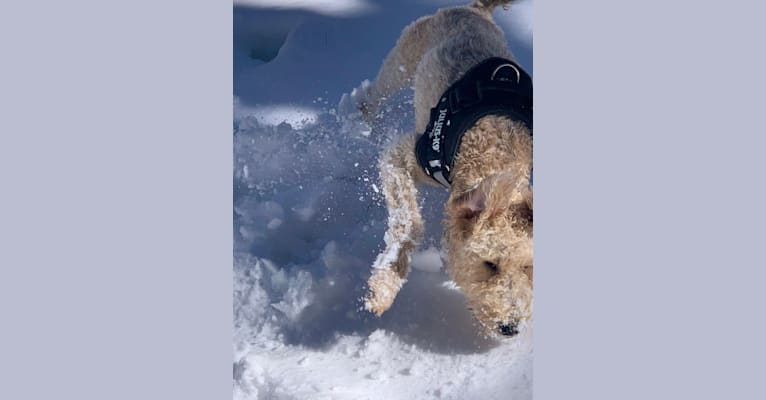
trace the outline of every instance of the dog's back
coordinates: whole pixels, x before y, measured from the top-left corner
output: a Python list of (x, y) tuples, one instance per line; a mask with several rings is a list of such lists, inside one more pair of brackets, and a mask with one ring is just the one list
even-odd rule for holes
[(478, 0), (469, 5), (442, 9), (433, 15), (420, 18), (405, 28), (396, 44), (386, 57), (372, 85), (359, 87), (359, 106), (365, 119), (372, 123), (386, 99), (401, 89), (412, 86), (415, 92), (415, 120), (416, 131), (423, 132), (428, 122), (430, 109), (435, 106), (441, 94), (471, 68), (487, 58), (500, 57), (513, 60), (513, 56), (509, 50), (502, 31), (492, 19), (492, 12), (497, 5), (512, 3), (512, 0)]
[(435, 14), (418, 21), (411, 27), (427, 33), (419, 38), (428, 42), (425, 47), (425, 51), (417, 66), (414, 77), (416, 124), (416, 130), (421, 133), (426, 127), (430, 109), (434, 107), (442, 93), (471, 68), (487, 58), (494, 57), (513, 58), (505, 40), (503, 32), (494, 22), (491, 15), (492, 5), (486, 7), (477, 1), (474, 5), (442, 9)]

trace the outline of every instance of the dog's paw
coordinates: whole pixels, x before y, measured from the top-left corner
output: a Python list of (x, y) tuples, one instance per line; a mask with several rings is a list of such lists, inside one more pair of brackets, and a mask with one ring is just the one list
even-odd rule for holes
[(368, 292), (364, 299), (364, 306), (366, 310), (380, 316), (391, 307), (395, 298), (405, 281), (396, 272), (389, 269), (373, 269), (373, 273), (368, 282)]

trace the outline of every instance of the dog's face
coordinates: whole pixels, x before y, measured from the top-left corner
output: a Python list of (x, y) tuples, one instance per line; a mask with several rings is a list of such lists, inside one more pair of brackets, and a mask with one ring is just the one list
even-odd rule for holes
[(532, 287), (532, 194), (527, 181), (504, 173), (487, 178), (477, 188), (462, 196), (449, 200), (445, 236), (448, 247), (449, 271), (455, 281), (465, 294), (473, 314), (489, 334), (516, 335), (518, 323), (531, 317)]

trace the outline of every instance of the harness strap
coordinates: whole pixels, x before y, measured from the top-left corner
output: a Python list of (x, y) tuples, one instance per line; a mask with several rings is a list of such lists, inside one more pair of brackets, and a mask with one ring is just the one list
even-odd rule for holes
[(421, 135), (416, 144), (416, 155), (419, 164), (429, 176), (446, 188), (450, 188), (451, 180), (450, 175), (464, 133), (474, 125), (478, 119), (488, 115), (504, 115), (523, 123), (532, 131), (532, 79), (515, 62), (502, 58), (494, 57), (483, 61), (472, 68), (462, 77), (446, 90), (435, 107), (431, 109), (430, 120), (425, 132)]

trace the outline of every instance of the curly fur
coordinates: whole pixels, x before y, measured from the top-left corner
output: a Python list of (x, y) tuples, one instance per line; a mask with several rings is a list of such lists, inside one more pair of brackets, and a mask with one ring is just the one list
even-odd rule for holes
[[(465, 295), (473, 314), (487, 332), (498, 333), (500, 326), (514, 326), (532, 315), (532, 195), (529, 184), (532, 161), (532, 137), (525, 125), (505, 117), (491, 115), (482, 118), (464, 135), (452, 175), (453, 181), (445, 209), (444, 239), (448, 252), (448, 271)], [(500, 29), (492, 20), (491, 11), (496, 6), (511, 1), (479, 0), (468, 6), (443, 9), (431, 16), (420, 18), (405, 29), (396, 45), (387, 56), (365, 100), (359, 105), (366, 119), (372, 121), (383, 101), (393, 93), (409, 85), (415, 89), (415, 124), (417, 132), (423, 132), (427, 126), (430, 110), (447, 87), (480, 61), (490, 57), (513, 58)], [(422, 218), (417, 203), (417, 183), (434, 183), (417, 165), (414, 149), (417, 134), (405, 136), (385, 151), (380, 159), (379, 168), (389, 214), (388, 227), (385, 237), (386, 248), (375, 261), (365, 301), (366, 308), (379, 316), (389, 308), (406, 279), (409, 269), (410, 255), (416, 248), (422, 234)]]

